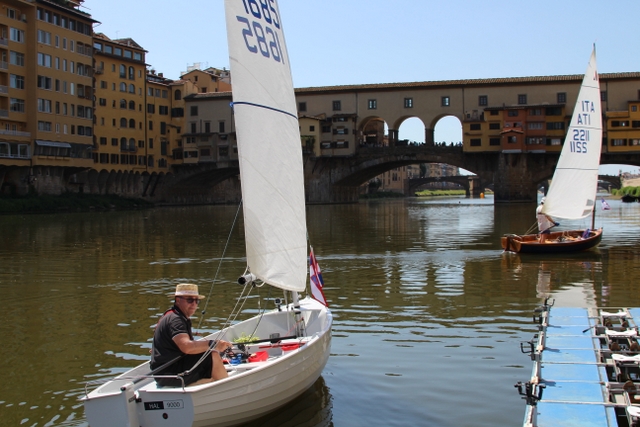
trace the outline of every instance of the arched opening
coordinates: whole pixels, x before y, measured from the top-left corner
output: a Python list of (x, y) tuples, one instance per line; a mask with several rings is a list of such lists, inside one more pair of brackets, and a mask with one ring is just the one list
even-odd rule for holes
[[(462, 146), (463, 137), (462, 130), (462, 122), (455, 116), (444, 116), (438, 119), (434, 127), (434, 144), (437, 146)], [(464, 169), (459, 169), (459, 175), (472, 175), (472, 173)]]
[(405, 143), (409, 145), (421, 145), (425, 143), (425, 126), (423, 122), (419, 118), (415, 117), (411, 117), (403, 121), (399, 128), (399, 132), (398, 136), (399, 142)]
[(359, 134), (359, 140), (358, 142), (361, 147), (379, 147), (388, 146), (388, 127), (385, 121), (378, 117), (371, 117), (363, 120)]
[(437, 121), (434, 127), (434, 141), (436, 145), (453, 145), (462, 144), (463, 139), (462, 130), (462, 124), (458, 118), (454, 116), (444, 116)]

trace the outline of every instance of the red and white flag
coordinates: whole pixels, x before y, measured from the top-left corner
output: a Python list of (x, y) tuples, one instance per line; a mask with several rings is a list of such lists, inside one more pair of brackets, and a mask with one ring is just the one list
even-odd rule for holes
[(313, 248), (311, 248), (309, 259), (310, 284), (311, 292), (312, 297), (324, 305), (328, 306), (322, 289), (324, 285), (320, 268), (318, 264), (314, 255)]

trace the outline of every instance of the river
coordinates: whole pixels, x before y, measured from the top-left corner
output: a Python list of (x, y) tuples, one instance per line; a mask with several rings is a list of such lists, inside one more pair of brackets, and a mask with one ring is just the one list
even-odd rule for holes
[[(525, 256), (502, 253), (498, 238), (505, 233), (524, 233), (535, 220), (535, 205), (495, 205), (490, 197), (483, 199), (448, 198), (371, 201), (350, 205), (308, 206), (309, 235), (324, 276), (325, 293), (335, 317), (331, 356), (320, 380), (298, 400), (250, 426), (515, 426), (522, 424), (525, 406), (513, 384), (530, 379), (532, 365), (528, 356), (520, 352), (520, 343), (531, 339), (536, 329), (531, 319), (534, 309), (547, 294), (559, 305), (640, 307), (640, 204), (610, 200), (611, 211), (598, 211), (596, 223), (604, 227), (603, 241), (596, 251), (568, 256)], [(86, 382), (113, 376), (149, 358), (150, 338), (158, 317), (171, 304), (168, 296), (179, 282), (194, 282), (210, 298), (204, 315), (193, 322), (203, 331), (213, 331), (225, 321), (241, 288), (233, 282), (245, 270), (242, 222), (230, 233), (237, 206), (198, 206), (123, 212), (1, 216), (0, 226), (0, 289), (4, 302), (0, 333), (0, 356), (6, 367), (0, 386), (0, 424), (8, 426), (87, 426), (81, 401)], [(265, 286), (259, 290), (262, 297), (269, 295)]]

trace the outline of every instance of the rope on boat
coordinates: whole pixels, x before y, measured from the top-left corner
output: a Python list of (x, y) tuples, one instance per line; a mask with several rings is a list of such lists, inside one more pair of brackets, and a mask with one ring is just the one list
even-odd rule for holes
[[(524, 233), (525, 235), (532, 234), (537, 231), (538, 226), (537, 222), (538, 221), (534, 222), (532, 226)], [(536, 232), (535, 234), (537, 234)]]
[(235, 228), (242, 205), (242, 199), (238, 206), (238, 208), (230, 231), (219, 263), (213, 281), (206, 299), (205, 304), (200, 317), (198, 324), (197, 329), (200, 329), (208, 303), (211, 297), (212, 291), (216, 281), (223, 261), (228, 247), (230, 242), (233, 231)]

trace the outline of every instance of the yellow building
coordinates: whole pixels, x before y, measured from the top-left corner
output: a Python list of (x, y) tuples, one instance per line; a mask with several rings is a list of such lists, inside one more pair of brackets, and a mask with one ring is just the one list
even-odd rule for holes
[(106, 35), (99, 33), (93, 37), (94, 54), (96, 105), (95, 139), (96, 143), (93, 156), (96, 169), (110, 171), (145, 171), (149, 168), (146, 137), (146, 77), (145, 50), (132, 39), (111, 40)]
[(608, 152), (614, 153), (619, 152), (640, 151), (640, 100), (628, 101), (628, 111), (610, 112), (606, 112), (607, 146)]
[(169, 166), (170, 155), (171, 109), (171, 86), (172, 80), (164, 78), (162, 74), (155, 74), (147, 73), (146, 78), (146, 126), (146, 146), (147, 166), (150, 171), (160, 170), (167, 171)]
[(82, 1), (63, 3), (40, 0), (33, 1), (3, 0), (0, 4), (0, 159), (5, 166), (28, 166), (28, 183), (38, 188), (44, 189), (51, 184), (52, 176), (62, 180), (63, 168), (86, 168), (92, 166), (91, 153), (93, 142), (93, 111), (92, 26), (95, 21), (86, 13), (78, 10)]

